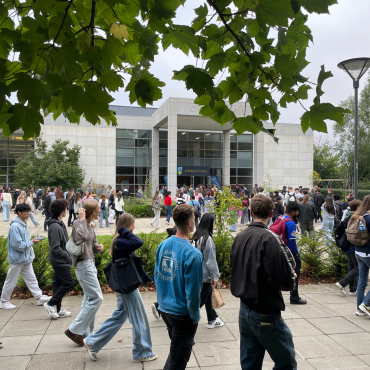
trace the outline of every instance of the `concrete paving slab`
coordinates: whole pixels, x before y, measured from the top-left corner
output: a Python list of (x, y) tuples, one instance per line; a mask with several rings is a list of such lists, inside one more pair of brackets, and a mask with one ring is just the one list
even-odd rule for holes
[[(170, 350), (169, 346), (163, 345), (154, 345), (153, 348), (153, 352), (157, 354), (158, 356), (157, 360), (149, 362), (145, 362), (143, 363), (144, 367), (144, 370), (162, 370), (165, 364), (169, 354), (169, 350)], [(193, 352), (187, 365), (187, 368), (199, 368), (199, 367)]]
[(81, 347), (76, 344), (67, 337), (63, 332), (59, 334), (45, 334), (42, 339), (37, 349), (36, 354), (48, 354), (76, 352), (86, 351), (85, 347)]
[(63, 334), (65, 330), (67, 330), (68, 329), (70, 325), (76, 317), (73, 313), (71, 317), (64, 318), (60, 318), (56, 320), (52, 319), (50, 319), (50, 324), (47, 329), (45, 334)]
[(6, 322), (10, 320), (15, 314), (18, 310), (19, 309), (14, 309), (10, 310), (0, 309), (0, 321), (6, 321)]
[(368, 354), (369, 352), (370, 334), (366, 332), (364, 333), (340, 334), (329, 335), (329, 337), (345, 348), (351, 353), (355, 355)]
[(333, 317), (329, 318), (325, 318), (307, 319), (308, 323), (309, 322), (324, 333), (327, 334), (346, 333), (363, 332), (363, 329), (347, 320), (341, 317)]
[(226, 323), (233, 322), (238, 322), (239, 320), (239, 309), (233, 308), (227, 308), (223, 309), (217, 309), (219, 317)]
[[(204, 366), (199, 369), (203, 370), (211, 370), (209, 369), (216, 370), (240, 370), (240, 365), (223, 365), (221, 366), (216, 366), (206, 367)], [(271, 369), (271, 367), (272, 366), (268, 365), (270, 367), (266, 367), (266, 369)], [(265, 369), (264, 367), (263, 370)]]
[[(314, 370), (315, 368), (310, 365), (306, 360), (296, 360), (297, 362), (297, 368), (300, 370)], [(266, 361), (263, 363), (262, 370), (272, 370), (274, 365), (274, 363), (272, 362), (266, 362)], [(240, 366), (238, 369), (240, 370)]]
[(284, 320), (289, 319), (297, 319), (302, 318), (299, 314), (292, 310), (290, 307), (286, 306), (284, 311), (281, 312), (281, 316), (282, 316)]
[(304, 319), (292, 319), (288, 320), (284, 320), (290, 329), (293, 335), (293, 337), (312, 336), (317, 336), (323, 334), (320, 330), (306, 320)]
[(328, 293), (330, 294), (305, 294), (305, 298), (306, 296), (308, 301), (312, 301), (312, 305), (315, 302), (321, 304), (346, 304), (351, 303), (351, 301), (347, 299), (347, 297), (341, 294), (334, 294)]
[(85, 370), (115, 370), (119, 369), (132, 370), (142, 370), (142, 363), (134, 363), (132, 355), (132, 349), (128, 348), (122, 348), (117, 350), (101, 350), (98, 354), (98, 360), (94, 362), (87, 356)]
[(367, 355), (361, 355), (355, 356), (358, 358), (366, 364), (370, 366), (370, 354), (365, 354)]
[(325, 317), (329, 317), (336, 316), (333, 311), (328, 308), (321, 305), (318, 305), (308, 304), (306, 305), (290, 305), (290, 308), (299, 315), (303, 318), (310, 318)]
[(0, 338), (5, 337), (11, 337), (31, 335), (43, 335), (46, 331), (51, 321), (39, 320), (33, 320), (31, 321), (19, 321), (9, 322), (1, 329), (0, 334)]
[[(2, 357), (0, 361), (2, 370), (26, 370), (27, 367), (32, 358), (32, 356), (13, 356), (9, 357)], [(0, 350), (1, 352), (3, 349)]]
[(15, 356), (20, 356), (33, 355), (35, 352), (42, 338), (42, 335), (34, 335), (32, 336), (22, 336), (6, 337), (2, 338), (3, 347), (0, 351), (0, 357)]
[(350, 315), (343, 316), (344, 318), (368, 332), (370, 331), (370, 320), (368, 316), (366, 316), (360, 317), (354, 314)]
[(86, 352), (80, 352), (62, 353), (44, 354), (34, 355), (27, 369), (28, 370), (64, 370), (68, 369), (79, 370), (84, 370), (85, 361), (87, 356)]
[(45, 320), (49, 321), (50, 317), (48, 316), (47, 312), (43, 306), (39, 306), (35, 305), (37, 306), (31, 306), (27, 308), (23, 309), (19, 309), (11, 318), (10, 321), (21, 321), (40, 320)]
[(209, 329), (205, 326), (201, 325), (199, 325), (195, 336), (195, 341), (196, 343), (207, 342), (219, 342), (230, 341), (235, 340), (235, 338), (231, 332), (227, 327), (228, 326), (221, 327), (219, 328)]
[(315, 369), (320, 370), (342, 369), (345, 370), (361, 370), (370, 369), (370, 367), (358, 358), (354, 356), (340, 356), (336, 357), (331, 357), (321, 358), (309, 359), (307, 360), (310, 364), (314, 366)]
[(296, 351), (306, 359), (309, 358), (327, 357), (349, 355), (351, 354), (343, 346), (339, 344), (331, 338), (324, 335), (319, 336), (303, 337), (294, 337), (294, 344)]
[(300, 285), (299, 288), (299, 292), (304, 294), (311, 293), (328, 293), (328, 291), (325, 286), (324, 286), (320, 284), (316, 285), (317, 284), (313, 284), (311, 285)]
[(356, 310), (356, 304), (355, 302), (353, 303), (333, 304), (323, 304), (323, 306), (333, 311), (335, 316), (341, 316), (355, 314)]

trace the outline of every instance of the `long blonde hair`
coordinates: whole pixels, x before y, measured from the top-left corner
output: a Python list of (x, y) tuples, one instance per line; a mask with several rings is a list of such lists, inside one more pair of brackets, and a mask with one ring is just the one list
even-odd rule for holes
[(159, 190), (156, 190), (154, 195), (152, 199), (152, 200), (156, 200), (160, 193)]
[(351, 216), (351, 220), (356, 220), (364, 213), (368, 211), (370, 211), (370, 195), (366, 195), (363, 199), (361, 204), (357, 209), (355, 213)]
[(99, 207), (99, 203), (95, 200), (86, 200), (83, 205), (83, 207), (85, 210), (85, 219), (91, 221), (91, 219), (93, 216), (93, 212)]
[(310, 200), (310, 196), (308, 195), (304, 195), (303, 198), (303, 204), (306, 205), (307, 205)]
[(135, 221), (135, 217), (128, 213), (123, 213), (125, 214), (120, 215), (117, 222), (115, 234), (111, 245), (110, 251), (110, 255), (113, 255), (113, 250), (115, 242), (115, 241), (119, 235), (119, 233), (118, 232), (121, 227), (125, 227), (127, 229), (131, 231), (131, 228)]

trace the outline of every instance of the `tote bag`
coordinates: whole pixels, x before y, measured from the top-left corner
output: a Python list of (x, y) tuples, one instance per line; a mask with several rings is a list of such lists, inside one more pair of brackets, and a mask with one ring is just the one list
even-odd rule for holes
[(134, 256), (135, 257), (130, 256), (127, 258), (123, 258), (116, 260), (113, 253), (113, 261), (106, 266), (103, 270), (105, 274), (108, 284), (113, 291), (123, 294), (127, 294), (132, 292), (144, 283), (142, 276), (142, 258)]
[(71, 236), (66, 245), (66, 249), (70, 254), (75, 256), (79, 256), (84, 252), (85, 248), (85, 243), (79, 244), (81, 245), (76, 245), (73, 240), (72, 236)]
[(220, 308), (224, 306), (225, 304), (224, 300), (221, 293), (221, 289), (217, 289), (214, 287), (213, 286), (212, 297), (212, 305), (214, 309)]

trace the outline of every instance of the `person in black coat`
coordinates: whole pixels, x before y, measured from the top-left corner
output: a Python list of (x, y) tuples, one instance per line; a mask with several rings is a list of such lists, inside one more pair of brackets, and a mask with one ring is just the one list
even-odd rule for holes
[(316, 222), (320, 220), (323, 221), (321, 213), (321, 206), (325, 203), (325, 199), (323, 195), (321, 193), (320, 189), (317, 189), (316, 191), (316, 195), (314, 198), (314, 204), (316, 208), (317, 214)]
[[(95, 333), (86, 337), (83, 341), (90, 357), (93, 361), (97, 361), (97, 354), (115, 335), (122, 327), (128, 318), (132, 325), (133, 353), (133, 358), (134, 362), (145, 362), (154, 360), (158, 357), (152, 350), (152, 343), (149, 323), (143, 302), (139, 290), (135, 289), (132, 293), (124, 294), (116, 292), (117, 300), (117, 308), (109, 319), (107, 319)], [(135, 226), (135, 219), (130, 213), (124, 213), (119, 218), (116, 228), (115, 236), (111, 246), (111, 254), (115, 260), (123, 258), (127, 258), (136, 256), (134, 252), (143, 245), (143, 241), (133, 233)], [(142, 274), (144, 282), (150, 282), (154, 280), (142, 268)]]

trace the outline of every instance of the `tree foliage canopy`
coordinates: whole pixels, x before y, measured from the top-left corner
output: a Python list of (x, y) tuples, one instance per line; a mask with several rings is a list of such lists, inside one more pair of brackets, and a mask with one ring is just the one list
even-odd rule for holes
[[(279, 108), (290, 102), (300, 102), (308, 98), (307, 93), (312, 84), (301, 73), (307, 65), (306, 50), (313, 36), (306, 23), (310, 13), (328, 13), (335, 0), (210, 0), (195, 9), (195, 18), (189, 26), (174, 23), (176, 13), (187, 0), (7, 0), (0, 3), (0, 126), (6, 136), (18, 129), (23, 128), (25, 139), (39, 135), (43, 116), (52, 113), (55, 119), (62, 114), (72, 123), (78, 123), (81, 115), (94, 125), (103, 119), (109, 124), (116, 124), (116, 118), (108, 106), (113, 100), (112, 93), (124, 87), (132, 104), (137, 103), (143, 107), (161, 99), (163, 83), (149, 71), (161, 46), (165, 50), (171, 46), (187, 54), (192, 53), (197, 59), (196, 65), (188, 65), (174, 73), (173, 78), (184, 82), (187, 89), (196, 93), (196, 103), (202, 106), (200, 113), (222, 124), (231, 121), (237, 133), (266, 131), (262, 121), (271, 120), (275, 125), (280, 117)], [(322, 67), (316, 85), (316, 96), (311, 107), (306, 108), (300, 120), (304, 132), (309, 128), (326, 133), (326, 118), (342, 124), (344, 109), (322, 101), (322, 83), (333, 75)], [(253, 114), (238, 118), (229, 106), (243, 99), (250, 104)], [(17, 93), (18, 103), (12, 104), (9, 99), (11, 92)], [(272, 90), (282, 93), (280, 100), (274, 100)]]
[(56, 140), (49, 150), (46, 143), (40, 137), (36, 141), (36, 149), (29, 151), (25, 157), (17, 160), (14, 170), (15, 176), (15, 183), (23, 188), (43, 186), (57, 186), (62, 185), (64, 189), (73, 187), (76, 189), (82, 183), (84, 176), (84, 170), (79, 166), (78, 161), (80, 154), (80, 147), (75, 144), (72, 148), (68, 147), (69, 141)]
[(313, 159), (314, 157), (314, 172), (318, 173), (321, 179), (336, 179), (340, 178), (339, 154), (337, 154), (333, 144), (329, 141), (325, 141), (318, 143), (314, 144)]

